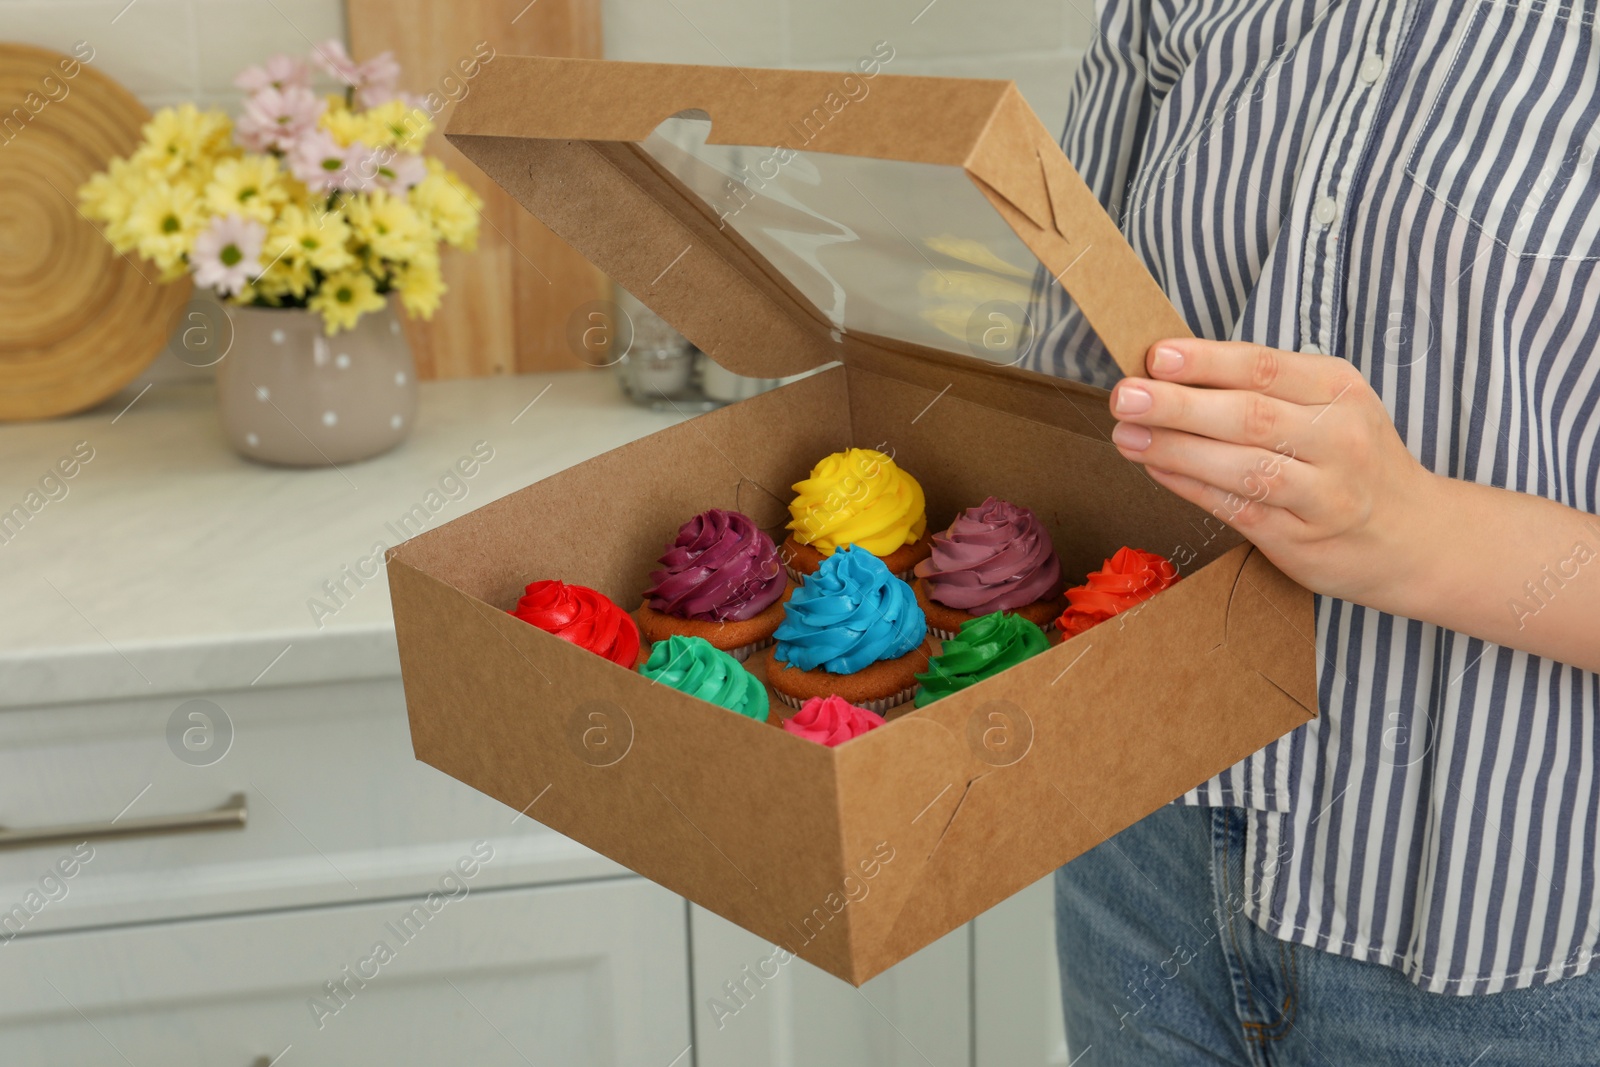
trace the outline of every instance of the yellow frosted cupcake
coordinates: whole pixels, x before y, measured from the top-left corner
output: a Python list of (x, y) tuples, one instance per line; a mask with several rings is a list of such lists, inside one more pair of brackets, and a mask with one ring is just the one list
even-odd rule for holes
[(854, 448), (827, 456), (814, 467), (807, 478), (792, 487), (797, 494), (790, 506), (789, 534), (779, 553), (791, 576), (797, 581), (812, 573), (839, 548), (851, 544), (880, 558), (892, 574), (908, 580), (914, 566), (931, 555), (931, 540), (928, 536), (924, 493), (919, 483), (884, 453), (870, 449)]

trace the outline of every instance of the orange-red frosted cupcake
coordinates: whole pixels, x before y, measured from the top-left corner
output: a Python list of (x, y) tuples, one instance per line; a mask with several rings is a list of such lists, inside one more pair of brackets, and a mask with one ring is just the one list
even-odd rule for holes
[(529, 584), (515, 609), (509, 613), (543, 630), (630, 669), (635, 667), (640, 649), (639, 631), (632, 618), (617, 605), (598, 591), (583, 586), (566, 584), (559, 580), (541, 580)]
[(1157, 554), (1129, 547), (1122, 547), (1101, 568), (1087, 576), (1086, 584), (1067, 590), (1068, 607), (1055, 623), (1065, 638), (1071, 638), (1148, 599), (1179, 580), (1177, 569), (1169, 560)]

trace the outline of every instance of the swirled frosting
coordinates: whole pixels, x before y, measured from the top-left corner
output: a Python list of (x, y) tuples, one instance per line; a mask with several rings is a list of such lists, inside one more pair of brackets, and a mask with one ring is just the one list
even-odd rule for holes
[(758, 614), (780, 599), (786, 586), (786, 577), (773, 541), (743, 513), (710, 508), (681, 525), (676, 538), (659, 560), (663, 567), (650, 575), (651, 586), (644, 594), (652, 609), (679, 618), (707, 621), (743, 621)]
[(878, 557), (860, 546), (848, 546), (825, 559), (816, 573), (809, 575), (785, 605), (785, 619), (776, 631), (776, 659), (802, 670), (822, 669), (837, 674), (851, 674), (875, 662), (903, 656), (919, 646), (926, 636), (926, 620), (910, 586), (892, 574)]
[(1091, 573), (1084, 585), (1067, 590), (1068, 607), (1057, 621), (1057, 626), (1066, 637), (1070, 638), (1149, 598), (1179, 580), (1176, 567), (1167, 559), (1157, 554), (1124, 546), (1107, 560), (1101, 570)]
[(646, 663), (638, 669), (641, 673), (655, 681), (759, 721), (766, 721), (769, 713), (769, 703), (766, 691), (761, 682), (730, 655), (717, 649), (702, 638), (674, 635), (663, 641), (654, 643)]
[(977, 615), (1016, 608), (1060, 594), (1061, 586), (1060, 564), (1045, 526), (1031, 510), (992, 497), (960, 514), (944, 533), (933, 536), (932, 556), (916, 565), (915, 574), (923, 579), (927, 595), (939, 603)]
[(797, 494), (790, 506), (792, 519), (788, 525), (798, 543), (810, 545), (826, 556), (845, 545), (855, 544), (878, 556), (886, 556), (902, 546), (916, 542), (926, 531), (925, 497), (920, 484), (884, 453), (870, 449), (854, 448), (827, 456), (814, 467), (808, 477), (792, 487)]
[(1042, 630), (1029, 620), (1007, 612), (997, 612), (976, 617), (963, 623), (957, 636), (944, 642), (940, 655), (930, 660), (927, 672), (915, 675), (922, 686), (915, 699), (916, 706), (921, 707), (992, 676), (1046, 649), (1049, 642)]
[(783, 722), (784, 729), (803, 738), (831, 747), (883, 725), (885, 721), (883, 717), (869, 710), (851, 704), (840, 697), (832, 695), (808, 699), (794, 715)]
[(640, 648), (639, 631), (633, 619), (617, 605), (602, 594), (588, 587), (566, 584), (559, 580), (542, 580), (528, 584), (515, 609), (509, 613), (537, 627), (630, 669), (634, 668)]

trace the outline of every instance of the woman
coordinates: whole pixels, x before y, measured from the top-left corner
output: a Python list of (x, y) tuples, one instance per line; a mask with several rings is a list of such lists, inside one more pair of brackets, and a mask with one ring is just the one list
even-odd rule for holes
[[(1591, 8), (1523, 0), (1097, 0), (1095, 38), (1076, 79), (1063, 147), (1201, 340), (1161, 342), (1148, 355), (1149, 380), (1121, 380), (1112, 391), (1116, 447), (1160, 484), (1228, 521), (1316, 597), (1320, 717), (1058, 872), (1058, 932), (1069, 1046), (1083, 1064), (1527, 1064), (1595, 1062), (1600, 1055), (1600, 891), (1600, 258), (1600, 40)], [(1117, 371), (1049, 278), (1053, 319), (1031, 361), (1034, 368), (1111, 386)]]

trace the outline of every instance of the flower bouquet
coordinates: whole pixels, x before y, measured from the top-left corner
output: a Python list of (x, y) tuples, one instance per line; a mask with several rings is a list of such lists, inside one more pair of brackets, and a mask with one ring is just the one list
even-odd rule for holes
[(358, 65), (337, 40), (314, 47), (313, 60), (344, 89), (326, 96), (313, 91), (309, 64), (282, 54), (242, 72), (234, 82), (249, 94), (237, 122), (220, 110), (201, 110), (190, 104), (160, 110), (143, 129), (143, 142), (131, 156), (115, 159), (78, 191), (84, 215), (103, 224), (105, 236), (121, 254), (135, 252), (152, 262), (168, 282), (191, 273), (195, 283), (236, 305), (306, 309), (319, 317), (326, 336), (352, 328), (364, 314), (382, 309), (392, 291), (410, 315), (430, 319), (445, 289), (440, 273), (439, 244), (470, 248), (475, 244), (482, 200), (456, 176), (422, 152), (433, 118), (421, 101), (397, 90), (400, 68), (388, 52)]

